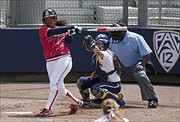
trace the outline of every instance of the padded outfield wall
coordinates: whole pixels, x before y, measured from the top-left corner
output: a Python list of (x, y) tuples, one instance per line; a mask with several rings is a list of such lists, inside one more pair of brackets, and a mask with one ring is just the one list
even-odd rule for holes
[[(25, 29), (23, 28), (8, 28), (6, 29), (0, 29), (0, 64), (1, 82), (4, 78), (4, 74), (34, 74), (38, 73), (42, 74), (46, 74), (46, 70), (45, 63), (43, 55), (43, 49), (40, 42), (38, 35), (38, 28)], [(179, 84), (180, 64), (179, 55), (180, 57), (180, 30), (170, 30), (160, 29), (138, 28), (128, 28), (128, 30), (141, 34), (144, 38), (153, 51), (151, 58), (153, 63), (156, 68), (158, 74), (155, 77), (159, 75), (162, 77), (168, 76), (172, 76), (176, 79), (174, 82)], [(73, 36), (73, 42), (69, 46), (72, 54), (73, 60), (73, 67), (71, 73), (87, 73), (93, 71), (90, 60), (93, 52), (87, 52), (83, 46), (83, 39), (86, 35), (91, 34), (94, 38), (97, 32), (84, 32)], [(109, 36), (111, 34), (105, 33)]]

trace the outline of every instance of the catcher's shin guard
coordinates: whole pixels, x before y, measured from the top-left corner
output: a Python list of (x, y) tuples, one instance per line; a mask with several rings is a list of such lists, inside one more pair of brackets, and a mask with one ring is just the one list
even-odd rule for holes
[(115, 99), (117, 101), (118, 101), (123, 98), (123, 95), (119, 93), (117, 94), (112, 93), (109, 91), (102, 90), (102, 94), (103, 93), (101, 97), (99, 98), (102, 99), (112, 98)]
[(79, 91), (82, 97), (82, 101), (88, 101), (86, 102), (90, 101), (89, 89), (84, 90), (80, 89), (79, 90)]

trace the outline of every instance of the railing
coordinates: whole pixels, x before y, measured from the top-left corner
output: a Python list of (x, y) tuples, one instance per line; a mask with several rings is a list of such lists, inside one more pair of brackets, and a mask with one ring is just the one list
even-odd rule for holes
[[(75, 25), (81, 25), (87, 27), (101, 26), (103, 25), (108, 26), (113, 23), (119, 20), (125, 20), (128, 24), (129, 27), (148, 27), (153, 28), (151, 27), (162, 28), (171, 28), (180, 29), (180, 0), (128, 0), (128, 2), (125, 0), (0, 0), (0, 28), (9, 27), (38, 27), (42, 24), (41, 19), (43, 10), (47, 8), (53, 8), (57, 13), (59, 19), (64, 19)], [(127, 2), (127, 4), (124, 3)]]

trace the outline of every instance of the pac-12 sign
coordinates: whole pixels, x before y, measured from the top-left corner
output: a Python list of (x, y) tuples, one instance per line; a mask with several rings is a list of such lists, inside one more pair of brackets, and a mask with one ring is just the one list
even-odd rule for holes
[(176, 31), (162, 30), (164, 31), (155, 31), (153, 37), (153, 41), (154, 51), (157, 58), (160, 64), (166, 72), (167, 73), (172, 69), (178, 60), (180, 55), (180, 33)]

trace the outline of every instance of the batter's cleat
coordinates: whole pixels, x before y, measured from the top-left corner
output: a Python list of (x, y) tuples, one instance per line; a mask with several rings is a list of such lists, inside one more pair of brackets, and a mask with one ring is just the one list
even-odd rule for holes
[(40, 113), (35, 116), (38, 117), (49, 117), (53, 115), (53, 112), (51, 110), (44, 108), (43, 108)]
[(83, 105), (83, 101), (79, 100), (78, 102), (79, 103), (75, 105), (73, 104), (70, 105), (70, 109), (69, 114), (75, 114), (76, 113), (78, 108), (79, 108)]

